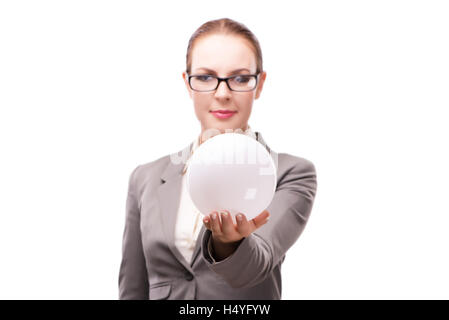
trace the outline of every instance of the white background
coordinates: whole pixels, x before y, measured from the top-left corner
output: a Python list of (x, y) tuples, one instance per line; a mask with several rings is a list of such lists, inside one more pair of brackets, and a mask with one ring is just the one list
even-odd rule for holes
[(283, 267), (283, 299), (449, 299), (449, 242), (448, 167), (449, 9), (446, 1), (149, 1), (0, 1), (0, 195), (0, 299), (117, 299), (119, 270), (128, 176), (135, 167), (181, 149), (195, 138), (201, 129), (182, 79), (188, 40), (197, 27), (208, 20), (226, 17), (242, 22), (256, 34), (262, 47), (267, 79), (260, 99), (255, 102), (250, 124), (274, 150), (307, 158), (315, 164), (318, 176), (318, 191), (311, 217), (304, 232), (287, 254)]

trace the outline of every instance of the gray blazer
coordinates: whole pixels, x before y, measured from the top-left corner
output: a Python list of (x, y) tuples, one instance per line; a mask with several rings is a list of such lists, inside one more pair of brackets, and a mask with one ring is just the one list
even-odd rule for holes
[[(281, 299), (282, 282), (281, 277), (281, 267), (287, 251), (296, 241), (304, 229), (312, 209), (317, 187), (316, 172), (313, 163), (307, 159), (284, 153), (277, 154), (268, 147), (259, 132), (255, 132), (257, 138), (277, 159), (277, 186), (273, 200), (267, 209), (270, 213), (270, 220), (242, 241), (236, 251), (226, 259), (218, 262), (212, 260), (207, 246), (211, 233), (203, 224), (196, 243), (191, 263), (187, 262), (175, 245), (174, 238), (176, 216), (179, 203), (184, 163), (174, 164), (168, 155), (148, 163), (137, 166), (130, 175), (126, 205), (126, 218), (123, 236), (122, 255), (118, 279), (119, 289), (119, 299), (197, 299), (202, 300), (225, 299)], [(191, 150), (193, 142), (177, 154)]]

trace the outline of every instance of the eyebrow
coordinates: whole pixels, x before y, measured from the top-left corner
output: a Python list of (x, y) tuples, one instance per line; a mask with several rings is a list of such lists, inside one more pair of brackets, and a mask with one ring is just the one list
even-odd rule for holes
[[(230, 74), (236, 74), (242, 71), (245, 71), (250, 72), (250, 70), (245, 68), (238, 68), (240, 69), (236, 69), (230, 72)], [(197, 71), (202, 70), (204, 70), (211, 73), (216, 75), (216, 72), (213, 70), (208, 68), (202, 67), (203, 68), (198, 68)]]

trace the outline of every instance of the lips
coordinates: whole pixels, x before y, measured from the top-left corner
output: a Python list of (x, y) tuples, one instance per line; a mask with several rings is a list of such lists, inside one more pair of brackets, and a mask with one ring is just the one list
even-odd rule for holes
[(213, 110), (211, 111), (212, 113), (217, 112), (225, 114), (228, 113), (234, 113), (237, 111), (230, 110), (221, 109), (217, 110)]
[(221, 109), (218, 110), (210, 111), (216, 118), (221, 119), (226, 119), (232, 117), (237, 111)]

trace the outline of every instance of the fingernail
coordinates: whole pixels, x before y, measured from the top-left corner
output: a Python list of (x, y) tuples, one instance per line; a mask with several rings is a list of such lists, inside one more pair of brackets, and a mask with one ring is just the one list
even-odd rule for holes
[(208, 224), (209, 220), (208, 218), (204, 218), (203, 220), (206, 224), (207, 222)]
[(222, 217), (227, 217), (227, 213), (225, 212), (221, 212)]
[(217, 214), (214, 213), (212, 216), (213, 219), (215, 220), (217, 218)]
[(242, 215), (238, 214), (240, 215), (237, 215), (237, 219), (238, 221), (242, 221), (243, 218)]

